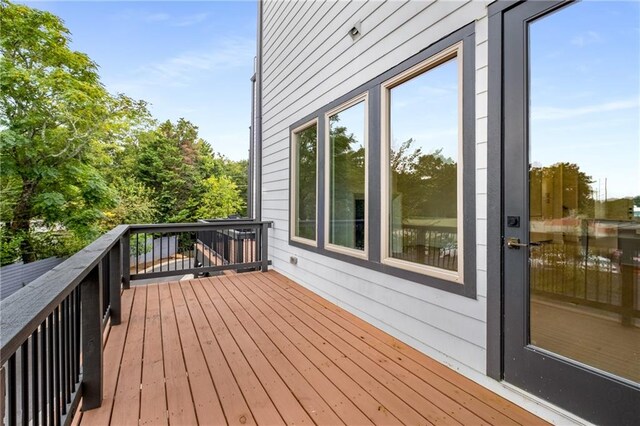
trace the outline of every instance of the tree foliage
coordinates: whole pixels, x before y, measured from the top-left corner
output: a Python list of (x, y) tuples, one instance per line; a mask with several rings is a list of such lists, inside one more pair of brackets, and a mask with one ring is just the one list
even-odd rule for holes
[(410, 150), (414, 140), (410, 139), (401, 145), (396, 152), (391, 152), (391, 179), (392, 189), (399, 188), (402, 194), (402, 209), (406, 217), (420, 217), (424, 218), (431, 217), (457, 217), (457, 163), (452, 159), (444, 156), (441, 148), (430, 153), (423, 153), (421, 149)]
[[(9, 231), (18, 238), (19, 234), (30, 235), (32, 219), (41, 217), (47, 224), (60, 223), (81, 238), (90, 239), (98, 233), (97, 225), (102, 216), (102, 209), (113, 205), (114, 195), (99, 169), (103, 160), (105, 141), (117, 140), (129, 125), (129, 118), (144, 110), (144, 103), (134, 102), (123, 95), (111, 97), (100, 82), (96, 64), (85, 54), (70, 49), (70, 35), (60, 19), (53, 14), (4, 1), (0, 2), (0, 54), (0, 143), (2, 188), (12, 188), (13, 196), (3, 201), (3, 218), (10, 222)], [(25, 262), (36, 260), (30, 237), (21, 241), (21, 256)]]
[(106, 230), (120, 223), (163, 222), (188, 222), (203, 217), (243, 213), (247, 183), (246, 162), (235, 162), (214, 154), (209, 144), (199, 137), (197, 127), (185, 119), (157, 124), (148, 112), (146, 102), (134, 100), (123, 94), (111, 95), (100, 82), (97, 65), (86, 54), (70, 49), (70, 32), (58, 17), (50, 13), (0, 0), (0, 221), (2, 265), (20, 259), (27, 262), (52, 255), (69, 255)]
[(239, 196), (238, 189), (235, 183), (227, 176), (220, 177), (212, 176), (205, 181), (206, 190), (200, 202), (197, 212), (198, 217), (203, 219), (216, 218), (223, 218), (236, 214), (245, 208), (244, 202)]
[[(242, 170), (243, 162), (234, 162), (223, 157), (215, 156), (210, 146), (202, 139), (198, 137), (197, 127), (188, 121), (181, 118), (174, 124), (169, 121), (162, 123), (158, 128), (141, 135), (138, 146), (130, 146), (128, 157), (136, 158), (131, 173), (152, 192), (157, 204), (157, 221), (162, 222), (188, 222), (203, 218), (211, 218), (235, 214), (242, 214), (245, 208), (238, 186), (244, 184), (246, 194), (246, 170)], [(215, 194), (216, 189), (228, 190), (230, 186), (225, 184), (219, 185), (223, 178), (229, 178), (223, 182), (233, 183), (233, 193)], [(210, 211), (203, 207), (203, 200), (207, 200), (208, 206), (217, 206)], [(220, 200), (226, 200), (227, 205), (221, 206)], [(215, 182), (209, 179), (216, 178)]]

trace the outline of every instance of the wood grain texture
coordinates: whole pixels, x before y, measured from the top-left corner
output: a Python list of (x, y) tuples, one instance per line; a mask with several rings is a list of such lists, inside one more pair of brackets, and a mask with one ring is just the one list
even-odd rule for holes
[(414, 424), (492, 424), (496, 425), (543, 424), (542, 420), (487, 390), (277, 273), (270, 272), (227, 275), (217, 277), (133, 287), (123, 293), (123, 323), (112, 327), (105, 351), (105, 396), (102, 407), (86, 412), (74, 421), (85, 425), (124, 424), (229, 424), (240, 425), (317, 424), (321, 425)]

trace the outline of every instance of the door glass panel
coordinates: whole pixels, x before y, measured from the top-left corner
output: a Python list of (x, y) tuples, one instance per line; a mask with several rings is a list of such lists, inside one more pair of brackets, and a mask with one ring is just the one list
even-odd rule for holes
[(535, 21), (529, 25), (530, 93), (529, 127), (530, 275), (530, 344), (635, 382), (640, 382), (640, 38), (640, 2), (579, 2)]

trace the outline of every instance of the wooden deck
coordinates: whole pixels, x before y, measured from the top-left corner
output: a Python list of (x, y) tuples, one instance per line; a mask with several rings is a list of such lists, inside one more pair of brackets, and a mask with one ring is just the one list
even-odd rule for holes
[(110, 329), (105, 350), (104, 401), (101, 408), (86, 412), (74, 420), (84, 425), (209, 424), (324, 424), (328, 425), (395, 424), (421, 425), (426, 424), (539, 424), (543, 421), (275, 272), (240, 274), (178, 282), (137, 286), (123, 292), (123, 323)]

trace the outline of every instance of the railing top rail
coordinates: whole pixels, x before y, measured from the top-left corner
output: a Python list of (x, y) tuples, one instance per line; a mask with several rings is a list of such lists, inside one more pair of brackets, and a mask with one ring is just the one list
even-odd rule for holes
[(204, 219), (200, 219), (199, 218), (198, 223), (211, 223), (230, 222), (244, 222), (248, 221), (255, 222), (253, 219), (246, 217), (238, 217), (236, 218), (220, 218)]
[(8, 359), (46, 318), (82, 281), (128, 230), (129, 225), (119, 225), (111, 230), (71, 257), (45, 274), (30, 283), (20, 290), (0, 302), (0, 365), (4, 364)]
[(255, 221), (247, 220), (241, 221), (233, 219), (228, 220), (223, 220), (212, 222), (186, 223), (149, 224), (142, 224), (130, 225), (130, 229), (132, 233), (149, 232), (187, 232), (213, 230), (220, 229), (253, 228), (257, 228), (265, 224), (271, 226), (273, 222), (269, 221)]

